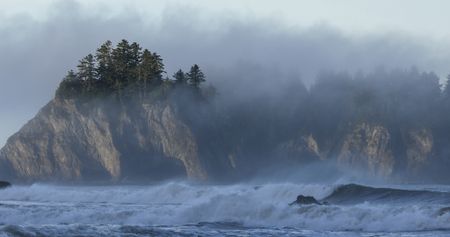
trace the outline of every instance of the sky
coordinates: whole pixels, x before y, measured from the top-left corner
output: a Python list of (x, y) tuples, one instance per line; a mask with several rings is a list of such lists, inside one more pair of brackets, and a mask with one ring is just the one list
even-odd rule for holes
[(0, 0), (0, 83), (0, 147), (15, 132), (37, 113), (53, 96), (59, 82), (68, 70), (75, 67), (80, 58), (92, 52), (103, 42), (109, 39), (115, 42), (123, 38), (138, 42), (142, 45), (161, 54), (170, 75), (178, 68), (185, 69), (196, 62), (202, 66), (211, 82), (220, 75), (230, 71), (246, 73), (246, 69), (259, 70), (271, 70), (270, 75), (286, 74), (300, 77), (303, 81), (310, 82), (320, 70), (370, 71), (377, 67), (404, 68), (415, 66), (422, 70), (435, 72), (443, 79), (450, 71), (450, 13), (450, 1), (442, 0), (339, 0), (283, 0), (275, 1), (253, 0), (230, 0), (226, 1), (196, 0), (133, 0), (129, 1), (109, 0)]

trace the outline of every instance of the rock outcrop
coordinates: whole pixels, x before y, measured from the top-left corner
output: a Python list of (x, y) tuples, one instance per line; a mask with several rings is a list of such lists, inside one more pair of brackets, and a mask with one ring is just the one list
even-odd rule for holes
[(418, 129), (416, 130), (408, 131), (405, 139), (406, 141), (406, 147), (407, 171), (412, 175), (416, 175), (421, 172), (426, 165), (430, 162), (433, 149), (434, 141), (432, 133), (426, 129)]
[(374, 176), (387, 178), (393, 176), (396, 170), (404, 172), (412, 178), (420, 174), (430, 164), (434, 147), (434, 141), (432, 133), (427, 129), (417, 129), (405, 130), (395, 135), (399, 136), (394, 139), (391, 131), (383, 125), (366, 123), (361, 123), (356, 125), (343, 137), (337, 158), (339, 163), (348, 167), (357, 168), (361, 171), (367, 171)]
[(311, 134), (307, 136), (302, 136), (297, 139), (293, 139), (283, 143), (277, 146), (277, 155), (281, 155), (280, 156), (290, 160), (307, 161), (315, 161), (319, 160), (323, 158), (320, 153), (319, 147), (317, 142)]
[[(314, 133), (293, 131), (287, 135), (270, 137), (276, 129), (278, 124), (271, 124), (272, 128), (266, 131), (264, 126), (249, 127), (244, 132), (232, 126), (242, 126), (239, 120), (231, 121), (210, 109), (199, 104), (192, 104), (179, 97), (176, 99), (168, 97), (142, 100), (135, 98), (125, 102), (111, 96), (103, 99), (93, 98), (84, 100), (62, 99), (55, 99), (50, 102), (18, 132), (8, 139), (7, 143), (0, 151), (0, 179), (24, 181), (75, 181), (98, 180), (107, 181), (158, 180), (177, 177), (187, 177), (198, 180), (217, 179), (237, 179), (250, 177), (260, 169), (272, 170), (296, 167), (311, 162), (336, 162), (342, 166), (354, 168), (372, 176), (388, 178), (393, 176), (397, 170), (405, 171), (412, 176), (421, 172), (430, 162), (434, 149), (434, 135), (427, 129), (396, 130), (396, 133), (380, 123), (359, 122), (347, 127), (342, 134), (337, 134), (318, 141)], [(255, 136), (251, 131), (257, 131), (259, 135)]]
[(321, 203), (317, 201), (314, 197), (310, 196), (298, 195), (295, 201), (289, 204), (290, 206), (295, 204), (298, 205), (312, 205), (310, 204), (317, 205), (322, 205)]
[(355, 126), (351, 132), (345, 136), (338, 157), (338, 162), (345, 165), (369, 171), (370, 173), (374, 175), (386, 177), (392, 174), (395, 162), (390, 146), (390, 142), (391, 136), (388, 130), (384, 127), (380, 125), (373, 125), (366, 123), (362, 123)]
[(55, 99), (49, 103), (30, 121), (17, 133), (10, 137), (6, 145), (0, 152), (1, 175), (20, 180), (44, 180), (79, 181), (92, 178), (110, 180), (115, 180), (139, 177), (155, 179), (186, 175), (198, 179), (206, 179), (207, 175), (198, 156), (198, 144), (190, 128), (180, 119), (173, 104), (163, 100), (150, 103), (137, 103), (121, 104), (112, 100), (100, 101), (94, 100), (84, 104), (78, 101)]

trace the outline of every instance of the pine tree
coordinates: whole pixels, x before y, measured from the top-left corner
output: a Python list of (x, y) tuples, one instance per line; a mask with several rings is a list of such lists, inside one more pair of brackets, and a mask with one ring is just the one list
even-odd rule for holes
[(123, 39), (122, 41), (118, 43), (115, 49), (113, 49), (112, 54), (114, 73), (114, 88), (116, 89), (120, 89), (124, 86), (125, 86), (129, 78), (129, 61), (131, 57), (132, 53), (131, 52), (131, 48), (127, 40)]
[(139, 78), (142, 82), (144, 86), (144, 90), (148, 89), (147, 88), (148, 83), (152, 80), (153, 73), (152, 72), (152, 55), (150, 51), (146, 49), (145, 49), (142, 55), (142, 60), (139, 69)]
[(139, 77), (140, 79), (143, 83), (145, 88), (150, 83), (156, 84), (160, 84), (162, 81), (162, 77), (163, 79), (162, 73), (164, 73), (164, 65), (160, 56), (161, 55), (159, 55), (155, 53), (151, 53), (149, 50), (145, 49), (142, 55), (142, 58), (139, 70)]
[(96, 72), (100, 81), (108, 86), (112, 86), (114, 83), (114, 71), (112, 57), (112, 45), (111, 41), (108, 40), (97, 49), (96, 58), (98, 65), (96, 69)]
[(81, 60), (80, 61), (78, 66), (78, 78), (82, 80), (86, 91), (91, 91), (93, 88), (96, 79), (96, 73), (95, 62), (94, 58), (92, 54), (89, 54)]
[(156, 53), (153, 53), (152, 56), (152, 61), (151, 65), (152, 70), (153, 78), (157, 83), (161, 82), (163, 77), (162, 75), (165, 71), (164, 70), (164, 66), (163, 61), (160, 55)]
[(76, 73), (72, 70), (71, 69), (60, 84), (56, 92), (56, 96), (60, 98), (70, 98), (79, 94), (80, 90), (82, 89), (81, 82), (81, 81)]
[(185, 73), (180, 69), (173, 75), (173, 77), (175, 80), (176, 84), (182, 85), (183, 84), (187, 84), (187, 78)]
[(201, 83), (205, 81), (206, 81), (203, 72), (202, 72), (197, 64), (196, 64), (191, 67), (190, 72), (186, 74), (187, 76), (187, 78), (190, 84), (196, 88), (199, 88)]
[[(162, 86), (165, 90), (173, 87), (174, 82), (168, 78), (165, 73), (163, 60), (159, 54), (153, 53), (146, 49), (143, 51), (139, 44), (134, 41), (131, 45), (127, 40), (123, 39), (114, 48), (109, 40), (102, 44), (96, 51), (95, 56), (90, 54), (79, 61), (78, 72), (70, 71), (61, 83), (58, 91), (58, 95), (64, 94), (64, 90), (75, 96), (81, 92), (98, 92), (109, 93), (115, 91), (120, 98), (126, 94), (133, 94), (139, 91), (141, 96), (145, 95), (149, 85), (158, 86)], [(199, 89), (201, 83), (205, 81), (205, 76), (197, 65), (193, 65), (189, 73), (185, 73), (179, 69), (173, 76), (176, 84), (189, 84)], [(125, 91), (122, 89), (127, 88)]]
[(69, 70), (67, 75), (66, 76), (63, 80), (66, 81), (70, 81), (70, 82), (79, 80), (79, 79), (77, 75), (73, 70)]
[(91, 81), (96, 79), (95, 66), (95, 62), (94, 58), (92, 54), (89, 54), (81, 60), (79, 61), (79, 65), (77, 66), (78, 70), (78, 75), (81, 80), (88, 81), (88, 80)]
[(138, 81), (140, 76), (139, 70), (139, 66), (141, 62), (142, 58), (142, 48), (135, 42), (133, 42), (130, 46), (130, 57), (128, 62), (129, 72), (128, 79), (130, 83), (132, 83)]

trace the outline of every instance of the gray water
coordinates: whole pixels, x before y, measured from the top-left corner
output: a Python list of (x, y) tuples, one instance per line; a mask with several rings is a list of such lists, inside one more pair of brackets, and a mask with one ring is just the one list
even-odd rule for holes
[[(130, 186), (64, 186), (41, 184), (34, 184), (30, 186), (14, 186), (0, 191), (0, 236), (450, 236), (450, 212), (445, 208), (450, 207), (450, 186), (390, 186), (394, 189), (378, 189), (356, 186), (348, 186), (344, 189), (336, 189), (341, 185), (279, 183), (220, 185), (203, 185), (184, 182), (170, 182), (165, 184)], [(308, 195), (329, 201), (329, 205), (288, 206), (299, 194)]]

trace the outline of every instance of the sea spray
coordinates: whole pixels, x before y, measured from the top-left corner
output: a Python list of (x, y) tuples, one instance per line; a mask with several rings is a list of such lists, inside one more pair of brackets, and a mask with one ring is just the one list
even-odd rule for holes
[[(16, 186), (0, 191), (0, 223), (3, 227), (8, 226), (28, 227), (35, 226), (45, 227), (51, 225), (61, 226), (74, 225), (87, 226), (91, 228), (110, 228), (120, 230), (117, 226), (140, 226), (145, 229), (150, 227), (173, 226), (182, 227), (210, 223), (214, 226), (222, 223), (220, 229), (225, 225), (238, 225), (244, 228), (264, 228), (268, 229), (293, 228), (297, 230), (324, 231), (364, 231), (368, 232), (387, 231), (405, 232), (450, 230), (450, 212), (438, 212), (447, 206), (449, 194), (444, 191), (436, 192), (429, 191), (423, 192), (433, 198), (433, 204), (417, 198), (409, 200), (409, 196), (405, 195), (403, 201), (390, 202), (388, 198), (375, 202), (368, 197), (368, 201), (342, 204), (291, 206), (287, 205), (300, 194), (313, 196), (320, 200), (324, 200), (337, 194), (341, 185), (279, 183), (257, 184), (210, 185), (193, 184), (186, 182), (169, 182), (156, 185), (104, 186), (61, 186), (42, 184), (36, 184), (29, 186)], [(392, 189), (396, 192), (411, 192), (405, 185), (404, 190)], [(365, 187), (375, 192), (380, 189)], [(346, 196), (350, 201), (352, 196)]]

